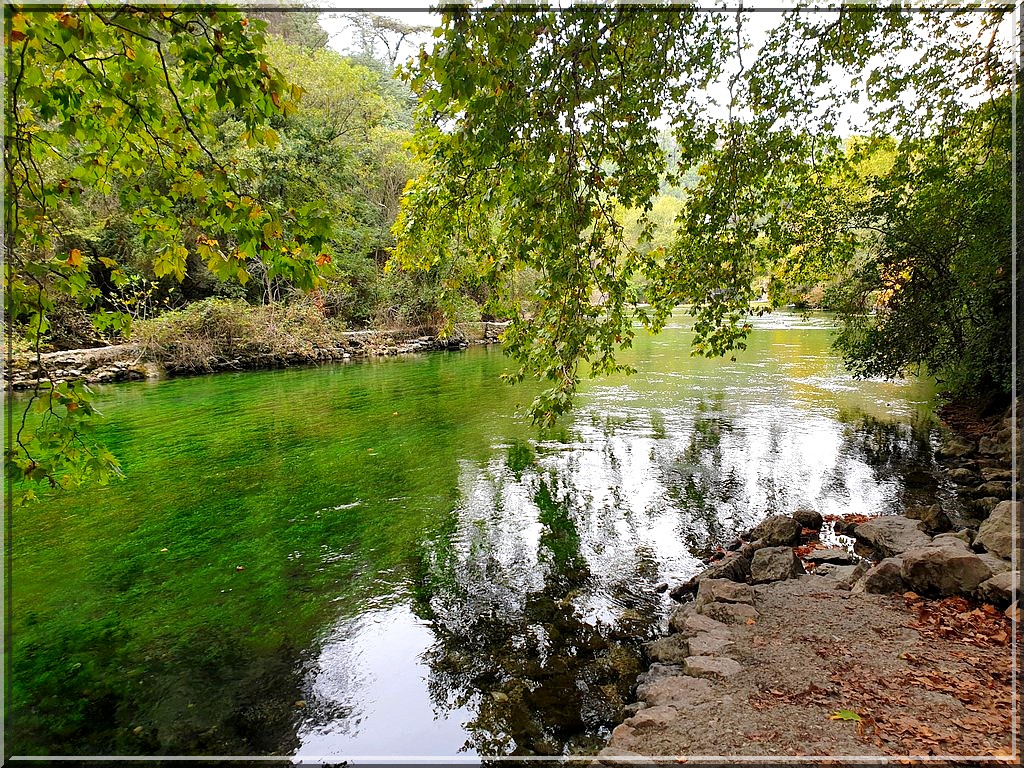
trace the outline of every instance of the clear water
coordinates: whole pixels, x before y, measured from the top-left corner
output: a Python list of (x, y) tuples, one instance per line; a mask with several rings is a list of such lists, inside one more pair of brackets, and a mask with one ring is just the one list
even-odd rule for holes
[(733, 361), (692, 358), (685, 317), (656, 338), (640, 337), (631, 355), (639, 375), (587, 383), (575, 413), (551, 433), (539, 434), (514, 409), (532, 399), (536, 386), (508, 387), (496, 379), (507, 364), (498, 348), (314, 368), (214, 376), (99, 388), (103, 435), (122, 461), (127, 477), (117, 484), (54, 495), (12, 517), (7, 745), (16, 754), (278, 755), (323, 758), (594, 753), (621, 714), (640, 663), (639, 643), (659, 630), (669, 604), (654, 585), (689, 577), (711, 550), (767, 515), (809, 505), (829, 514), (890, 514), (936, 494), (930, 448), (933, 388), (926, 382), (853, 381), (830, 350), (828, 318), (782, 314), (759, 320), (749, 348)]

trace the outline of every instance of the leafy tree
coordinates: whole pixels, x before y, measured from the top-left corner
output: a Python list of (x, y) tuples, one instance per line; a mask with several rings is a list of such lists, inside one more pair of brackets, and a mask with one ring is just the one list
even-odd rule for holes
[(865, 376), (895, 376), (909, 368), (922, 366), (952, 392), (973, 395), (1011, 391), (1010, 323), (1011, 319), (1011, 173), (1010, 98), (1004, 97), (976, 110), (968, 132), (962, 124), (954, 130), (967, 139), (945, 132), (913, 146), (888, 173), (870, 179), (870, 196), (853, 206), (856, 224), (867, 232), (860, 260), (849, 278), (837, 287), (835, 301), (845, 321), (837, 345), (854, 371)]
[[(229, 109), (243, 129), (240, 138), (253, 146), (276, 144), (279, 136), (267, 122), (293, 113), (301, 89), (289, 86), (264, 55), (264, 23), (221, 9), (124, 7), (75, 11), (34, 10), (11, 5), (5, 15), (7, 99), (5, 103), (5, 305), (9, 326), (18, 322), (37, 352), (58, 297), (70, 297), (89, 308), (98, 295), (89, 255), (67, 241), (82, 202), (110, 199), (128, 215), (141, 247), (152, 254), (154, 275), (184, 278), (190, 254), (200, 257), (217, 277), (248, 280), (247, 265), (261, 258), (269, 271), (305, 288), (316, 284), (323, 246), (330, 236), (330, 220), (313, 201), (273, 209), (245, 190), (252, 173), (216, 153), (216, 114)], [(103, 479), (118, 470), (115, 457), (87, 438), (88, 419), (93, 413), (84, 385), (71, 383), (54, 387), (44, 380), (33, 391), (32, 406), (41, 413), (34, 430), (26, 413), (20, 417), (6, 448), (9, 479), (27, 478), (65, 486), (89, 474)], [(118, 259), (104, 254), (102, 265), (116, 284), (129, 279)], [(99, 312), (96, 320), (116, 329), (126, 328), (129, 317), (122, 313)]]
[[(614, 353), (631, 342), (636, 320), (657, 331), (677, 303), (690, 302), (696, 319), (694, 353), (716, 355), (744, 345), (751, 299), (759, 297), (758, 275), (775, 275), (768, 294), (773, 307), (786, 300), (785, 282), (834, 273), (858, 254), (863, 236), (838, 180), (852, 161), (839, 137), (843, 105), (865, 98), (872, 131), (900, 137), (899, 152), (914, 153), (914, 140), (944, 132), (951, 142), (977, 102), (1009, 91), (1014, 69), (1013, 51), (1001, 29), (1008, 11), (924, 12), (844, 6), (828, 14), (797, 9), (782, 15), (755, 58), (748, 52), (747, 13), (707, 13), (686, 7), (658, 10), (602, 5), (554, 11), (543, 8), (446, 9), (433, 52), (423, 52), (408, 75), (419, 100), (417, 147), (431, 171), (411, 185), (396, 227), (399, 261), (408, 266), (451, 271), (452, 260), (469, 258), (515, 321), (505, 335), (506, 347), (518, 364), (510, 379), (536, 374), (553, 385), (532, 406), (533, 415), (547, 423), (570, 406), (579, 377), (623, 370)], [(692, 170), (675, 241), (663, 250), (634, 247), (648, 240), (652, 202), (660, 189), (681, 186), (681, 173)], [(642, 210), (641, 235), (626, 240), (616, 210)], [(541, 275), (527, 299), (507, 290), (522, 269)], [(658, 122), (672, 125), (675, 157), (670, 169)]]

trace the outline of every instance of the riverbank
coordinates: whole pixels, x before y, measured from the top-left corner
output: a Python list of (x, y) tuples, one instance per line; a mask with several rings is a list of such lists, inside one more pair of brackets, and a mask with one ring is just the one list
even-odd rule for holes
[(669, 633), (645, 646), (650, 667), (640, 676), (631, 715), (614, 730), (598, 761), (609, 766), (659, 756), (685, 756), (690, 762), (720, 762), (728, 756), (826, 756), (838, 757), (979, 756), (1007, 760), (1013, 744), (1012, 638), (1018, 627), (1019, 562), (1016, 557), (1020, 504), (1014, 501), (1010, 412), (980, 418), (959, 413), (936, 455), (961, 498), (966, 514), (955, 521), (938, 506), (909, 508), (906, 515), (866, 519), (824, 519), (811, 509), (769, 518), (736, 542), (702, 573), (671, 591), (682, 604), (670, 616)]
[(194, 348), (162, 348), (144, 341), (110, 346), (43, 353), (38, 358), (32, 353), (14, 354), (4, 369), (5, 380), (13, 390), (29, 390), (42, 382), (84, 381), (90, 385), (229, 371), (256, 370), (318, 364), (446, 350), (464, 349), (473, 344), (496, 344), (507, 323), (479, 322), (458, 324), (450, 335), (442, 337), (436, 329), (424, 327), (400, 329), (340, 332), (321, 340), (304, 340), (288, 346), (271, 348), (258, 346), (227, 343), (199, 350)]

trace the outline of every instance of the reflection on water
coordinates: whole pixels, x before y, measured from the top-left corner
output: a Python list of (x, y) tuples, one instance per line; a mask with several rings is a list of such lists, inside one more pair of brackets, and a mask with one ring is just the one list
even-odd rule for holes
[(592, 382), (556, 434), (541, 435), (512, 414), (514, 403), (533, 396), (495, 382), (505, 363), (495, 349), (376, 364), (228, 376), (104, 390), (100, 404), (115, 416), (108, 434), (129, 470), (126, 483), (46, 502), (15, 520), (13, 693), (8, 736), (21, 752), (88, 754), (279, 754), (338, 761), (361, 757), (588, 754), (596, 751), (630, 699), (643, 641), (659, 631), (670, 604), (654, 585), (692, 576), (709, 552), (768, 515), (810, 505), (825, 514), (890, 514), (935, 497), (930, 388), (924, 383), (850, 380), (828, 348), (827, 320), (785, 315), (762, 319), (748, 349), (734, 361), (690, 359), (685, 322), (654, 338), (640, 337), (629, 361), (642, 371), (632, 378)]

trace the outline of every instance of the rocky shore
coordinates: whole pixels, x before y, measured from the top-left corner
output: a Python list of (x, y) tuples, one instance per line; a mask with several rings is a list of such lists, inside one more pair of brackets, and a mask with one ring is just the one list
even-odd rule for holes
[(669, 592), (681, 605), (670, 614), (668, 634), (645, 645), (649, 667), (638, 679), (636, 701), (597, 758), (603, 765), (634, 764), (646, 757), (683, 756), (694, 762), (713, 762), (737, 755), (848, 756), (976, 755), (998, 757), (1009, 755), (1011, 740), (1011, 637), (1018, 627), (1020, 505), (1011, 472), (1012, 424), (1008, 411), (977, 428), (947, 433), (936, 455), (959, 494), (958, 514), (947, 514), (940, 505), (907, 508), (904, 514), (874, 518), (826, 519), (810, 508), (770, 517), (731, 543), (704, 571)]
[(104, 347), (43, 353), (37, 360), (35, 355), (28, 353), (14, 355), (4, 368), (5, 381), (15, 390), (31, 389), (41, 382), (84, 381), (90, 385), (223, 371), (254, 370), (347, 361), (376, 357), (394, 356), (432, 351), (466, 349), (469, 345), (496, 343), (507, 324), (494, 322), (460, 324), (451, 335), (443, 338), (434, 331), (424, 334), (421, 329), (410, 331), (354, 331), (341, 334), (341, 342), (330, 346), (314, 344), (281, 352), (248, 351), (236, 354), (215, 356), (200, 361), (179, 355), (172, 356), (178, 363), (165, 363), (141, 344), (131, 343)]

